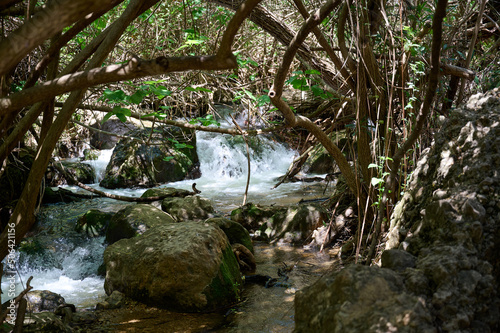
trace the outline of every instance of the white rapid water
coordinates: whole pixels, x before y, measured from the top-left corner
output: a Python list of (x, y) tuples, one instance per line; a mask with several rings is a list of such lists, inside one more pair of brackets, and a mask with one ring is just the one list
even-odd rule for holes
[[(77, 203), (46, 206), (41, 215), (45, 215), (44, 228), (46, 222), (52, 229), (58, 227), (62, 223), (70, 223), (59, 234), (73, 234), (72, 239), (56, 239), (54, 254), (37, 263), (38, 258), (32, 257), (24, 259), (19, 269), (20, 275), (16, 279), (16, 295), (23, 290), (21, 280), (25, 283), (29, 276), (33, 276), (32, 287), (39, 290), (48, 290), (61, 294), (67, 302), (82, 308), (94, 306), (97, 301), (105, 296), (103, 288), (104, 278), (94, 275), (100, 263), (104, 247), (102, 239), (86, 239), (72, 231), (77, 218), (90, 209), (98, 209), (104, 211), (116, 211), (129, 204), (109, 199), (100, 198)], [(226, 213), (241, 205), (247, 181), (247, 157), (245, 144), (241, 137), (201, 132), (197, 134), (197, 150), (201, 167), (202, 178), (167, 184), (162, 186), (190, 189), (195, 182), (203, 197), (211, 199), (217, 210)], [(313, 188), (311, 184), (294, 183), (281, 185), (276, 189), (270, 189), (277, 181), (277, 177), (284, 175), (295, 156), (295, 152), (270, 138), (262, 137), (251, 138), (251, 162), (250, 183), (247, 202), (269, 204), (276, 203), (280, 204), (297, 202), (299, 197), (318, 194), (318, 187)], [(88, 162), (96, 168), (97, 178), (93, 187), (112, 193), (131, 196), (140, 196), (146, 189), (125, 189), (109, 190), (100, 188), (98, 184), (112, 154), (112, 150), (101, 151), (98, 160)], [(5, 278), (2, 282), (2, 289), (7, 291), (8, 283)], [(2, 298), (3, 303), (8, 299), (5, 293)], [(76, 187), (66, 187), (76, 191)]]
[(114, 149), (110, 149), (106, 150), (101, 150), (99, 155), (97, 159), (95, 160), (89, 160), (84, 162), (89, 164), (94, 168), (96, 176), (95, 180), (95, 184), (99, 182), (103, 179), (107, 164), (109, 163), (113, 150)]
[[(246, 186), (248, 174), (248, 163), (246, 145), (240, 136), (223, 135), (205, 132), (197, 133), (197, 150), (200, 163), (201, 178), (166, 184), (165, 187), (176, 187), (190, 189), (193, 182), (201, 192), (201, 196), (211, 199), (217, 208), (224, 212), (241, 205)], [(250, 145), (250, 181), (247, 202), (266, 201), (283, 196), (290, 190), (296, 189), (301, 186), (297, 184), (288, 184), (275, 190), (271, 190), (272, 186), (278, 182), (277, 178), (285, 174), (295, 155), (294, 151), (266, 137), (261, 136), (248, 138)]]

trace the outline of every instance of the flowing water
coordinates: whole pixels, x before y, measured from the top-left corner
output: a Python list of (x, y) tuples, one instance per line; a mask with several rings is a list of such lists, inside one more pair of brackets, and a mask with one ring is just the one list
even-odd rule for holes
[[(61, 294), (67, 302), (74, 304), (79, 308), (90, 308), (104, 298), (103, 278), (94, 275), (102, 260), (104, 247), (102, 238), (86, 239), (72, 230), (79, 216), (90, 209), (115, 212), (129, 204), (105, 198), (96, 198), (80, 202), (44, 206), (37, 227), (40, 239), (48, 239), (53, 248), (43, 256), (20, 256), (16, 292), (21, 292), (28, 277), (33, 276), (32, 286), (36, 289), (47, 290)], [(328, 255), (320, 255), (290, 246), (274, 246), (256, 244), (257, 273), (277, 277), (277, 269), (285, 265), (291, 267), (289, 285), (283, 287), (267, 288), (257, 285), (246, 286), (244, 301), (231, 312), (207, 327), (219, 326), (220, 332), (290, 332), (293, 328), (293, 298), (296, 291), (315, 280), (331, 262)], [(224, 135), (201, 132), (197, 135), (197, 149), (200, 161), (201, 178), (168, 184), (163, 186), (190, 189), (195, 181), (202, 196), (211, 199), (218, 212), (225, 214), (242, 204), (248, 175), (246, 148), (241, 138)], [(270, 138), (260, 137), (250, 143), (250, 179), (247, 202), (266, 204), (290, 204), (302, 199), (323, 197), (324, 183), (290, 183), (271, 189), (281, 175), (285, 174), (295, 155), (294, 151)], [(110, 151), (102, 151), (98, 161), (91, 162), (100, 178), (111, 155)], [(113, 190), (101, 189), (108, 192), (130, 196), (140, 196), (146, 189), (129, 189)], [(204, 317), (200, 315), (193, 321), (199, 326)], [(181, 316), (180, 321), (167, 324), (174, 327), (187, 318)], [(2, 289), (7, 288), (7, 281), (2, 281)], [(196, 331), (193, 325), (188, 331)], [(94, 188), (99, 188), (97, 179)], [(80, 189), (67, 187), (76, 191)]]

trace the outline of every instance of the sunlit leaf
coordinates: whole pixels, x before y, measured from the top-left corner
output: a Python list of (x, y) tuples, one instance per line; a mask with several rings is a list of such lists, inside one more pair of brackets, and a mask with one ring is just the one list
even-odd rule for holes
[(380, 178), (376, 178), (374, 176), (371, 180), (372, 187), (373, 186), (375, 186), (379, 185), (379, 184), (384, 182), (384, 180)]

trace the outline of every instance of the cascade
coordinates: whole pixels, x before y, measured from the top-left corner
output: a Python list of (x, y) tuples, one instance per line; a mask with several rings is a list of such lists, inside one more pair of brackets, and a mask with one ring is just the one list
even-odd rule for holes
[[(90, 209), (99, 209), (105, 211), (117, 211), (129, 203), (125, 203), (103, 198), (98, 198), (78, 203), (51, 205), (44, 207), (39, 223), (45, 229), (50, 230), (48, 237), (52, 237), (54, 242), (54, 252), (47, 251), (44, 256), (26, 256), (19, 258), (19, 274), (16, 279), (16, 294), (24, 289), (21, 282), (26, 282), (29, 276), (35, 277), (31, 284), (35, 289), (48, 290), (61, 294), (69, 302), (81, 307), (86, 307), (97, 303), (97, 299), (104, 297), (103, 278), (95, 275), (100, 264), (105, 246), (102, 238), (86, 239), (72, 230), (77, 218)], [(190, 189), (193, 182), (197, 182), (197, 188), (203, 191), (201, 195), (211, 200), (219, 211), (228, 212), (241, 204), (247, 181), (247, 156), (245, 143), (241, 136), (224, 135), (205, 132), (197, 132), (197, 148), (202, 176), (198, 179), (171, 183), (164, 186)], [(281, 203), (285, 203), (288, 198), (294, 197), (294, 202), (298, 201), (297, 195), (293, 196), (300, 188), (301, 184), (283, 184), (275, 190), (269, 190), (277, 182), (276, 178), (285, 174), (296, 153), (284, 145), (275, 141), (270, 137), (249, 137), (251, 168), (251, 177), (248, 201), (268, 204), (282, 198)], [(112, 154), (112, 150), (103, 150), (97, 160), (88, 162), (96, 168), (97, 180), (93, 187), (99, 188), (99, 182)], [(140, 196), (146, 189), (129, 189), (113, 190), (101, 189), (109, 192), (132, 196)], [(8, 282), (3, 279), (2, 288), (8, 287)], [(68, 185), (68, 189), (77, 189)], [(6, 300), (5, 293), (2, 300)]]
[(84, 161), (84, 163), (86, 163), (90, 165), (94, 168), (95, 174), (95, 178), (93, 182), (98, 183), (103, 179), (106, 168), (111, 158), (113, 151), (113, 149), (108, 149), (106, 150), (101, 150), (97, 159), (96, 160), (92, 160)]

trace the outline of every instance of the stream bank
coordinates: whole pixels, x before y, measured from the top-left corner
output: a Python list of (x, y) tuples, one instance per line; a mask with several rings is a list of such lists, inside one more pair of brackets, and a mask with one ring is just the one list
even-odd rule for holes
[[(95, 274), (104, 250), (101, 238), (88, 239), (76, 233), (74, 229), (77, 219), (88, 210), (93, 209), (114, 213), (129, 204), (106, 198), (96, 198), (67, 204), (53, 204), (44, 206), (37, 226), (30, 236), (44, 237), (54, 245), (44, 258), (25, 257), (20, 271), (23, 282), (30, 276), (35, 276), (32, 284), (35, 289), (47, 289), (62, 295), (68, 303), (76, 304), (79, 313), (91, 309), (105, 298), (103, 287), (104, 279)], [(278, 271), (284, 264), (293, 268), (290, 272), (288, 285), (270, 288), (259, 285), (246, 285), (242, 301), (233, 308), (220, 313), (190, 315), (186, 314), (168, 315), (174, 318), (171, 329), (176, 331), (184, 325), (187, 317), (190, 330), (194, 331), (201, 327), (211, 327), (232, 332), (246, 332), (248, 327), (254, 327), (258, 331), (260, 326), (274, 330), (287, 332), (294, 327), (293, 304), (294, 293), (302, 287), (314, 281), (325, 270), (332, 259), (328, 253), (318, 257), (302, 248), (288, 245), (273, 246), (259, 244), (257, 250), (257, 273), (279, 278)], [(208, 133), (198, 133), (197, 142), (202, 177), (196, 180), (201, 196), (211, 200), (218, 214), (225, 215), (241, 205), (247, 178), (246, 162), (247, 158), (242, 149), (244, 142), (235, 142), (232, 138)], [(295, 152), (273, 141), (264, 138), (261, 147), (252, 158), (251, 179), (247, 200), (257, 204), (296, 205), (299, 201), (327, 196), (332, 187), (325, 188), (326, 184), (322, 182), (281, 184), (277, 189), (271, 190), (279, 176), (283, 175), (293, 159)], [(147, 307), (132, 301), (128, 306), (120, 310), (108, 310), (96, 313), (105, 319), (111, 311), (109, 317), (128, 319), (135, 318), (149, 318), (141, 321), (145, 326), (157, 323), (152, 313), (162, 317), (168, 312)], [(139, 197), (146, 189), (110, 189), (106, 192), (122, 195)], [(180, 189), (191, 189), (193, 180), (167, 184)], [(80, 189), (67, 185), (65, 189), (83, 193)], [(108, 324), (112, 332), (118, 322), (113, 321)], [(97, 166), (105, 167), (107, 163), (96, 161)], [(145, 331), (139, 323), (136, 331)], [(110, 156), (109, 151), (104, 151), (103, 156)], [(19, 282), (17, 293), (23, 289)], [(92, 187), (99, 188), (97, 181)]]

